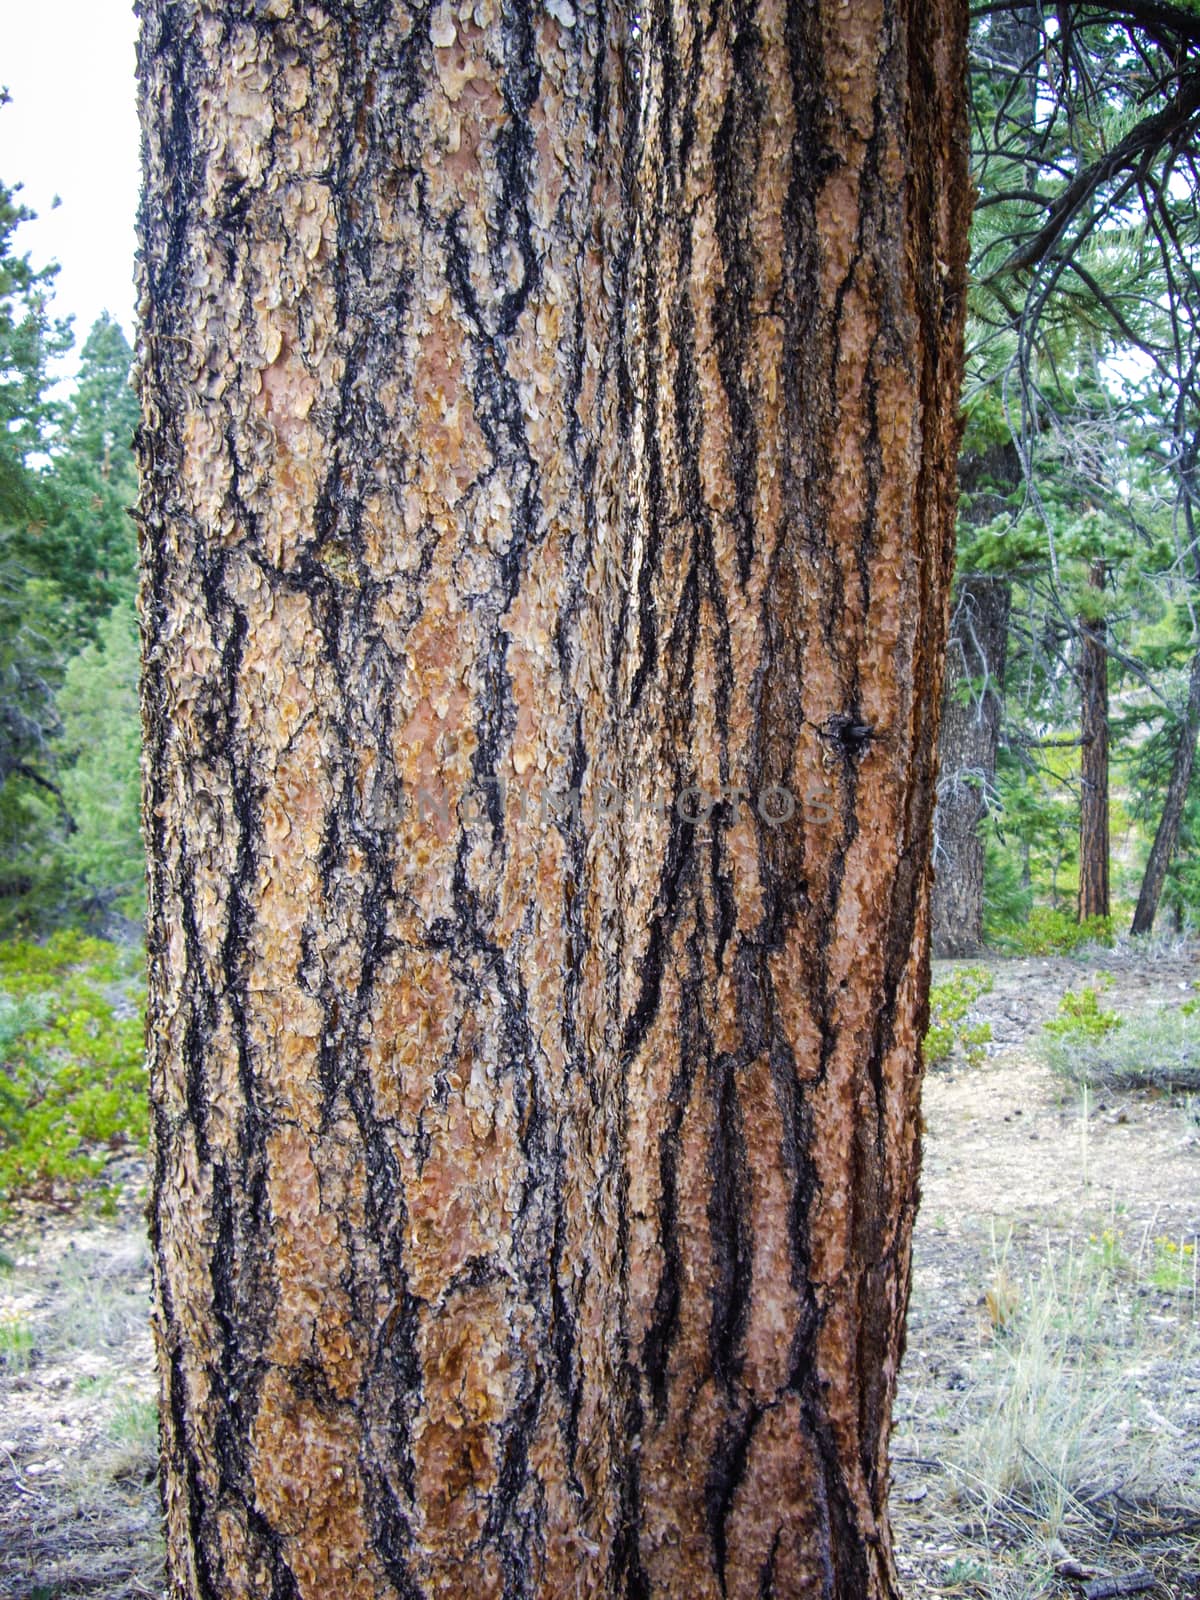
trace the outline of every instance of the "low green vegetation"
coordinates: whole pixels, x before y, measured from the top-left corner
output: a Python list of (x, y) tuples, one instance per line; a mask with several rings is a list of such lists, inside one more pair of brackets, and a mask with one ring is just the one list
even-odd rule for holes
[(164, 1593), (161, 1514), (156, 1487), (157, 1427), (152, 1349), (148, 1326), (149, 1266), (147, 1242), (132, 1216), (120, 1227), (73, 1217), (67, 1230), (52, 1225), (27, 1231), (18, 1258), (0, 1280), (0, 1415), (4, 1420), (5, 1449), (0, 1450), (0, 1593), (28, 1600), (40, 1592), (59, 1600), (80, 1596), (135, 1600)]
[(1087, 985), (1078, 991), (1068, 990), (1061, 999), (1058, 1016), (1044, 1023), (1044, 1031), (1050, 1038), (1067, 1042), (1089, 1042), (1104, 1038), (1123, 1026), (1123, 1019), (1114, 1011), (1101, 1008), (1098, 995), (1111, 984), (1106, 975), (1102, 975), (1095, 986)]
[(143, 1148), (148, 1130), (142, 1013), (138, 1000), (141, 953), (73, 932), (59, 932), (42, 945), (14, 940), (0, 945), (0, 1204), (17, 1191), (45, 1184), (74, 1190), (83, 1180), (96, 1177), (114, 1152)]
[(33, 1330), (27, 1320), (18, 1313), (6, 1312), (0, 1314), (0, 1369), (25, 1370), (31, 1362), (34, 1345)]
[(1190, 1292), (1194, 1297), (1197, 1291), (1197, 1263), (1195, 1242), (1160, 1236), (1155, 1239), (1153, 1260), (1149, 1278), (1155, 1288), (1168, 1293)]
[(976, 1066), (983, 1060), (992, 1035), (991, 1023), (971, 1019), (971, 1010), (976, 1001), (993, 987), (992, 975), (982, 967), (960, 967), (930, 987), (930, 1022), (923, 1046), (926, 1065), (935, 1066), (956, 1058), (969, 1066)]
[(1083, 1008), (1081, 1016), (1060, 1018), (1045, 1026), (1042, 1047), (1050, 1068), (1071, 1082), (1112, 1089), (1154, 1088), (1172, 1093), (1200, 1090), (1200, 1017), (1181, 1008), (1152, 1010), (1122, 1019), (1098, 1008), (1089, 1012), (1088, 989), (1072, 1003)]
[(1113, 941), (1113, 922), (1111, 917), (1092, 917), (1080, 921), (1065, 911), (1045, 906), (1033, 906), (1024, 920), (998, 923), (990, 932), (997, 947), (1015, 955), (1034, 956), (1069, 954), (1088, 944), (1111, 947)]
[[(1021, 1221), (993, 1236), (990, 1263), (959, 1234), (969, 1264), (962, 1282), (977, 1310), (970, 1333), (940, 1347), (947, 1359), (909, 1369), (900, 1397), (900, 1483), (910, 1485), (899, 1497), (902, 1537), (942, 1556), (935, 1592), (976, 1596), (981, 1600), (1045, 1600), (1068, 1593), (1067, 1577), (1107, 1582), (1139, 1567), (1161, 1572), (1163, 1594), (1193, 1594), (1190, 1581), (1177, 1589), (1170, 1580), (1195, 1572), (1200, 1551), (1200, 1456), (1193, 1447), (1195, 1395), (1191, 1379), (1200, 1350), (1195, 1234), (1157, 1238), (1117, 1200), (1086, 1236), (1048, 1226), (1042, 1242)], [(946, 1261), (915, 1287), (917, 1314), (933, 1311), (936, 1327), (946, 1328)], [(919, 1337), (938, 1349), (937, 1336), (918, 1320)]]
[(1115, 1227), (1110, 1225), (1089, 1236), (1086, 1255), (1087, 1266), (1098, 1272), (1114, 1273), (1123, 1269), (1128, 1262), (1123, 1237)]
[(156, 1402), (128, 1394), (118, 1402), (110, 1417), (107, 1430), (110, 1439), (117, 1445), (143, 1452), (149, 1457), (153, 1457), (158, 1437), (158, 1408)]

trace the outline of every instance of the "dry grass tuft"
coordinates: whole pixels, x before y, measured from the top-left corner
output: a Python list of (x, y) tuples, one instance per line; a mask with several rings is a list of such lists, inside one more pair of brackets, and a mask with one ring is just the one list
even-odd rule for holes
[(1155, 1088), (1167, 1092), (1183, 1093), (1200, 1090), (1200, 1015), (1177, 1008), (1126, 1018), (1122, 1026), (1098, 1038), (1047, 1038), (1042, 1045), (1051, 1070), (1074, 1082), (1115, 1089)]
[[(1040, 1270), (1020, 1280), (1002, 1252), (983, 1302), (987, 1315), (969, 1372), (952, 1408), (925, 1395), (925, 1426), (898, 1445), (900, 1465), (917, 1462), (925, 1469), (922, 1485), (907, 1494), (919, 1506), (925, 1547), (945, 1551), (934, 1593), (1018, 1600), (1080, 1593), (1080, 1585), (1134, 1572), (1145, 1573), (1149, 1595), (1190, 1597), (1200, 1593), (1200, 1327), (1194, 1293), (1184, 1288), (1167, 1298), (1149, 1280), (1150, 1257), (1125, 1255), (1114, 1231), (1047, 1252)], [(913, 1514), (904, 1513), (912, 1543)]]

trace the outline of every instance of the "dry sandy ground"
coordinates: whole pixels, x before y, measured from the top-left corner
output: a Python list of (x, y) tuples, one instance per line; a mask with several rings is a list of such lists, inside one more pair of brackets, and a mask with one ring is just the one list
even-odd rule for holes
[[(1200, 1231), (1200, 1130), (1185, 1103), (1144, 1094), (1092, 1099), (1084, 1116), (1079, 1091), (1064, 1090), (1039, 1060), (1033, 1041), (1068, 985), (1087, 981), (1087, 966), (1059, 959), (988, 963), (997, 982), (978, 1010), (992, 1021), (996, 1044), (982, 1066), (931, 1073), (925, 1094), (926, 1149), (909, 1342), (898, 1409), (894, 1501), (899, 1555), (907, 1594), (1020, 1599), (1087, 1594), (1086, 1582), (1139, 1573), (1159, 1600), (1200, 1598), (1200, 1482), (1200, 1371), (1196, 1297), (1179, 1286), (1161, 1292), (1148, 1280), (1156, 1239), (1193, 1239)], [(30, 1209), (4, 1239), (10, 1266), (0, 1274), (0, 1598), (15, 1600), (159, 1595), (162, 1584), (153, 1468), (153, 1379), (146, 1321), (148, 1277), (140, 1207), (144, 1170), (127, 1163), (122, 1206), (109, 1222)], [(1112, 1258), (1127, 1313), (1123, 1385), (1085, 1428), (1098, 1481), (1051, 1511), (1019, 1484), (999, 1487), (971, 1461), (996, 1396), (1011, 1392), (1018, 1328), (1041, 1308), (1049, 1269), (1065, 1300), (1096, 1285), (1095, 1262)], [(1127, 1014), (1187, 999), (1200, 965), (1180, 957), (1154, 962), (1104, 956), (1116, 982), (1104, 1002)], [(1058, 1423), (1045, 1412), (1055, 1376), (1027, 1373), (1031, 1432), (1018, 1451), (1052, 1450)], [(1068, 1326), (1059, 1358), (1070, 1364), (1079, 1332)], [(1050, 1441), (1037, 1445), (1037, 1425), (1046, 1424)]]
[(109, 1223), (44, 1213), (33, 1233), (25, 1216), (20, 1236), (3, 1245), (12, 1267), (0, 1275), (0, 1552), (0, 1595), (6, 1600), (47, 1600), (86, 1595), (118, 1600), (162, 1592), (157, 1488), (155, 1383), (148, 1323), (149, 1295), (148, 1258), (138, 1193), (145, 1179), (141, 1163), (126, 1163), (128, 1182), (119, 1212)]
[[(1052, 1076), (1036, 1049), (1042, 1024), (1056, 1014), (1063, 992), (1090, 982), (1096, 966), (1062, 958), (987, 962), (996, 982), (975, 1013), (993, 1024), (994, 1046), (981, 1067), (931, 1071), (924, 1092), (925, 1152), (907, 1350), (897, 1411), (893, 1507), (906, 1593), (994, 1596), (1008, 1600), (1086, 1594), (1086, 1583), (1139, 1574), (1159, 1600), (1200, 1600), (1200, 1345), (1194, 1273), (1160, 1291), (1153, 1279), (1167, 1242), (1193, 1245), (1200, 1232), (1200, 1130), (1194, 1101), (1147, 1092), (1083, 1095)], [(1195, 958), (1127, 959), (1106, 951), (1101, 962), (1113, 981), (1100, 1003), (1126, 1017), (1181, 1004), (1200, 975)], [(1014, 1451), (1042, 1482), (1060, 1480), (1065, 1504), (1051, 1508), (1021, 1484), (1004, 1500), (983, 1454), (1018, 1428)], [(1081, 1454), (1089, 1498), (1067, 1496), (1070, 1457)], [(1074, 1424), (1081, 1437), (1061, 1457), (1054, 1454)]]

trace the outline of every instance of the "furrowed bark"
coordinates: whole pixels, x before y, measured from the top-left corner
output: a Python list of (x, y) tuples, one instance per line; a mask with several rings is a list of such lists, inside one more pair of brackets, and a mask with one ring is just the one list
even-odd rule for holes
[(146, 0), (140, 56), (148, 183), (143, 219), (142, 435), (155, 1265), (170, 1569), (177, 1596), (884, 1596), (896, 1593), (886, 1516), (887, 1438), (908, 1285), (928, 943), (928, 852), (951, 541), (966, 230), (964, 14), (958, 5), (654, 5), (638, 14), (479, 3), (418, 13), (264, 0), (252, 8)]
[(796, 816), (774, 829), (749, 807), (721, 806), (703, 829), (623, 839), (624, 933), (640, 982), (623, 1006), (630, 1151), (628, 1331), (639, 1374), (638, 1577), (646, 1593), (878, 1596), (895, 1592), (885, 1511), (886, 1437), (906, 1299), (917, 1149), (917, 1046), (924, 1016), (928, 852), (952, 520), (965, 178), (960, 130), (961, 18), (954, 6), (920, 13), (869, 5), (696, 13), (664, 6), (651, 10), (646, 61), (645, 235), (633, 268), (643, 287), (639, 446), (647, 465), (644, 545), (631, 555), (632, 581), (644, 597), (622, 724), (627, 764), (647, 750), (666, 790), (795, 795)]
[[(621, 1387), (614, 1379), (617, 1167), (607, 1120), (614, 1064), (590, 1038), (596, 1004), (585, 995), (586, 844), (580, 829), (536, 809), (548, 788), (566, 788), (596, 744), (597, 588), (614, 586), (602, 537), (615, 487), (611, 311), (625, 254), (615, 56), (604, 15), (478, 5), (406, 18), (386, 7), (332, 13), (276, 0), (245, 19), (235, 7), (147, 5), (142, 42), (143, 110), (149, 138), (143, 350), (147, 787), (158, 1312), (169, 1538), (175, 1590), (192, 1595), (552, 1594), (609, 1548), (620, 1519)], [(492, 777), (536, 790), (527, 828), (500, 807)]]

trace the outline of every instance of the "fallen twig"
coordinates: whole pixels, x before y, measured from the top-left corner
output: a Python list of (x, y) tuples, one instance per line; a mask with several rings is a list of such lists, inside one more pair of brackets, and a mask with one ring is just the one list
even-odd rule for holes
[(1153, 1587), (1156, 1581), (1153, 1574), (1144, 1569), (1135, 1573), (1109, 1578), (1103, 1578), (1092, 1581), (1085, 1586), (1084, 1593), (1085, 1600), (1117, 1600), (1122, 1597), (1141, 1593)]

